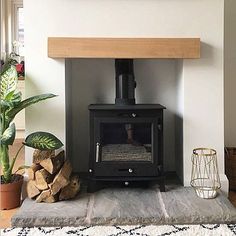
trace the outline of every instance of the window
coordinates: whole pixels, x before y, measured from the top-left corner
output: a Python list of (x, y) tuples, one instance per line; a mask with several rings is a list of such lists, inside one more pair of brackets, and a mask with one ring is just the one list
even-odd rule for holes
[(24, 17), (23, 19), (24, 15), (23, 7), (19, 7), (18, 9), (17, 7), (17, 23), (16, 21), (17, 27), (16, 25), (17, 29), (16, 33), (17, 35), (17, 41), (18, 41), (23, 44), (24, 44)]
[(24, 15), (23, 2), (20, 0), (12, 0), (12, 34), (13, 50), (18, 54), (21, 56), (24, 56)]
[(24, 60), (24, 15), (23, 0), (0, 0), (0, 57), (4, 62), (7, 57), (8, 57), (10, 53), (14, 52), (19, 55), (17, 59), (19, 62), (23, 60)]

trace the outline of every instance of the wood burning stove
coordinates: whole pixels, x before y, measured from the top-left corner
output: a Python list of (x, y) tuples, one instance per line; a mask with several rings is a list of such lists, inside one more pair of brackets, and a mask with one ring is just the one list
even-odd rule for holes
[(96, 190), (96, 184), (100, 181), (120, 181), (127, 185), (135, 181), (145, 181), (158, 180), (160, 183), (160, 190), (165, 191), (163, 168), (163, 110), (166, 108), (158, 104), (135, 104), (134, 92), (136, 85), (134, 78), (133, 67), (133, 60), (127, 59), (120, 59), (115, 61), (116, 75), (116, 104), (93, 104), (89, 105), (90, 117), (90, 148), (89, 171), (89, 182), (88, 191), (92, 192)]

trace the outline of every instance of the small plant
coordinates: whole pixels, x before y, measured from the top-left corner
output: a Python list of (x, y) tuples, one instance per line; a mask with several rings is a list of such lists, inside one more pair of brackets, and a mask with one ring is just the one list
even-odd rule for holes
[(22, 100), (22, 96), (20, 92), (17, 92), (17, 88), (18, 78), (14, 60), (10, 59), (7, 63), (5, 63), (1, 71), (0, 90), (0, 161), (2, 168), (2, 181), (5, 183), (10, 183), (12, 180), (13, 172), (13, 168), (16, 160), (20, 152), (24, 145), (38, 149), (43, 150), (54, 150), (59, 148), (63, 145), (60, 140), (53, 135), (49, 133), (45, 132), (36, 132), (29, 135), (25, 140), (13, 159), (10, 162), (9, 153), (9, 145), (13, 145), (15, 138), (16, 128), (13, 121), (17, 113), (18, 113), (25, 108), (31, 105), (47, 99), (57, 96), (53, 94), (43, 94), (35, 96)]

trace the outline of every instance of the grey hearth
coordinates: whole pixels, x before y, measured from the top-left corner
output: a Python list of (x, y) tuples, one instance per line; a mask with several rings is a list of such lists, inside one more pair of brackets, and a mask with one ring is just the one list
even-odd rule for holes
[(87, 193), (84, 189), (75, 200), (58, 202), (52, 204), (42, 203), (36, 203), (32, 200), (26, 199), (17, 213), (12, 219), (12, 226), (17, 227), (50, 226), (64, 226), (95, 225), (108, 225), (119, 224), (123, 225), (130, 224), (178, 224), (221, 223), (236, 223), (236, 209), (232, 206), (227, 197), (220, 193), (217, 198), (210, 200), (205, 200), (197, 197), (193, 189), (189, 187), (186, 188), (178, 185), (167, 186), (167, 192), (160, 192), (160, 188), (156, 185), (147, 189), (137, 188), (109, 188), (98, 191), (94, 193)]

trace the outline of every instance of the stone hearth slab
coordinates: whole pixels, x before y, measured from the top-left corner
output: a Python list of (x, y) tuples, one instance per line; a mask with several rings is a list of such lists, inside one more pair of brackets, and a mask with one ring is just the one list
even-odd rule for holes
[(90, 225), (135, 224), (185, 224), (192, 223), (196, 224), (203, 223), (236, 223), (236, 210), (229, 201), (223, 194), (219, 194), (216, 199), (208, 200), (198, 198), (192, 188), (186, 188), (179, 186), (167, 186), (167, 192), (161, 193), (156, 185), (151, 188), (146, 189), (136, 188), (104, 189), (92, 194), (80, 193), (77, 198), (69, 201), (64, 201), (51, 204), (43, 203), (36, 203), (30, 199), (26, 199), (17, 213), (12, 217), (12, 226), (19, 227), (48, 226), (69, 226)]
[(92, 209), (91, 216), (90, 214), (91, 224), (147, 224), (153, 222), (162, 224), (164, 221), (164, 216), (163, 211), (160, 210), (161, 206), (158, 197), (158, 191), (150, 189), (131, 189), (127, 190), (121, 189), (113, 189), (109, 190), (104, 190), (99, 192), (95, 194), (93, 199), (94, 203)]
[(50, 204), (50, 203), (37, 203), (29, 198), (25, 199), (22, 205), (17, 213), (13, 216), (12, 220), (12, 226), (24, 227), (43, 226), (55, 226), (78, 225), (82, 225), (85, 221), (86, 223), (87, 208), (89, 200), (89, 194), (80, 194), (79, 199), (75, 199), (72, 201), (63, 201)]
[(206, 223), (219, 223), (236, 222), (236, 209), (223, 194), (219, 194), (215, 199), (202, 199), (196, 196), (196, 194), (192, 188), (177, 188), (160, 194), (160, 198), (162, 198), (163, 203), (165, 207), (165, 222), (169, 224), (176, 224), (181, 223), (185, 224)]

